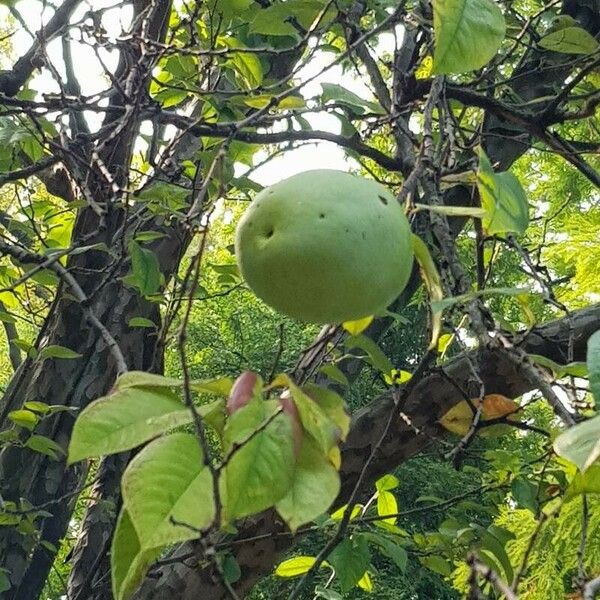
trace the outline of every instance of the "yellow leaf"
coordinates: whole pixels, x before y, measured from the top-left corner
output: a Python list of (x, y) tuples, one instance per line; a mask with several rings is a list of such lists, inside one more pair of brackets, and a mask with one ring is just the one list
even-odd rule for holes
[(335, 469), (339, 471), (341, 464), (341, 453), (338, 446), (333, 446), (328, 453), (328, 457), (329, 461), (335, 468)]
[(367, 570), (365, 572), (361, 578), (357, 583), (358, 587), (367, 592), (373, 592), (373, 585), (372, 580)]
[[(348, 505), (344, 505), (333, 513), (331, 514), (331, 518), (335, 521), (341, 521), (343, 517), (345, 511)], [(363, 505), (359, 504), (353, 505), (353, 508), (350, 517), (350, 521), (351, 521), (358, 517), (363, 509)]]
[(445, 334), (439, 337), (438, 344), (438, 353), (444, 354), (454, 338), (454, 334)]
[[(436, 302), (442, 300), (443, 294), (441, 279), (427, 246), (420, 237), (413, 234), (413, 250), (420, 269), (421, 275), (427, 289), (431, 302)], [(432, 311), (431, 317), (432, 325), (432, 331), (429, 349), (436, 348), (441, 332), (442, 324), (442, 311)]]
[[(465, 399), (450, 409), (439, 421), (442, 426), (449, 431), (458, 435), (462, 436), (466, 435), (472, 424), (474, 415), (470, 405)], [(505, 417), (509, 420), (517, 421), (519, 417), (515, 414), (519, 407), (514, 401), (499, 394), (489, 394), (484, 397), (483, 406), (481, 417), (483, 421)], [(480, 399), (474, 399), (471, 404), (477, 409), (480, 403)]]
[[(309, 556), (301, 555), (284, 561), (278, 565), (275, 571), (275, 574), (281, 577), (294, 577), (302, 575), (309, 571), (311, 567), (315, 564), (315, 557)], [(327, 565), (324, 562), (321, 566)]]
[(361, 319), (356, 320), (352, 321), (347, 321), (343, 323), (343, 328), (347, 331), (352, 335), (358, 335), (364, 331), (370, 324), (373, 320), (374, 316), (368, 316)]
[(384, 381), (389, 385), (397, 384), (396, 385), (405, 383), (411, 379), (412, 375), (410, 372), (402, 370), (392, 369), (389, 374), (384, 374)]
[(432, 72), (433, 63), (433, 59), (431, 55), (426, 55), (421, 63), (421, 64), (415, 72), (415, 76), (417, 80), (422, 79), (426, 79), (430, 77)]
[[(377, 498), (377, 514), (381, 516), (390, 515), (394, 515), (398, 513), (398, 505), (395, 497), (390, 491), (379, 491)], [(391, 524), (395, 524), (397, 519), (396, 517), (392, 516), (381, 520)]]

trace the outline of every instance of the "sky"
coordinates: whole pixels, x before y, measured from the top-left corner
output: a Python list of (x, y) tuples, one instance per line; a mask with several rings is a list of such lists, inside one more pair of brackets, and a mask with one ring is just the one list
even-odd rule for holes
[[(324, 168), (348, 170), (357, 166), (356, 162), (347, 158), (339, 147), (330, 142), (319, 142), (290, 151), (272, 160), (252, 173), (252, 178), (263, 185), (269, 185), (288, 176), (311, 169)], [(91, 47), (83, 43), (73, 43), (73, 54), (76, 72), (79, 76), (83, 95), (91, 95), (106, 89), (106, 78)], [(343, 74), (340, 66), (334, 66), (305, 86), (301, 93), (307, 98), (321, 94), (320, 82), (324, 81), (337, 83), (344, 86), (365, 99), (372, 99), (372, 93), (364, 83), (350, 74)], [(47, 22), (52, 10), (42, 11), (42, 3), (35, 0), (22, 0), (16, 4), (31, 32), (38, 31), (42, 22)], [(114, 38), (127, 28), (129, 12), (122, 9), (106, 12), (102, 22), (110, 37)], [(314, 113), (305, 116), (314, 128), (339, 134), (341, 125), (334, 116)], [(305, 80), (320, 72), (332, 59), (332, 55), (321, 53), (299, 73), (299, 78)], [(23, 28), (18, 28), (12, 39), (15, 58), (21, 55), (31, 44), (31, 35)], [(59, 87), (48, 72), (35, 75), (31, 87), (46, 92), (59, 92)], [(58, 39), (48, 44), (48, 54), (56, 68), (62, 73), (61, 43)], [(117, 53), (101, 50), (102, 61), (113, 71), (118, 60)], [(81, 6), (73, 16), (72, 22), (82, 17), (92, 4), (89, 0)], [(393, 43), (391, 34), (383, 34), (378, 45), (390, 47)], [(112, 5), (111, 0), (97, 0), (93, 2), (95, 8)], [(6, 7), (0, 5), (0, 24), (8, 12)], [(89, 120), (98, 123), (98, 115), (88, 114)], [(2, 68), (10, 68), (5, 63)], [(259, 153), (257, 161), (262, 159)]]

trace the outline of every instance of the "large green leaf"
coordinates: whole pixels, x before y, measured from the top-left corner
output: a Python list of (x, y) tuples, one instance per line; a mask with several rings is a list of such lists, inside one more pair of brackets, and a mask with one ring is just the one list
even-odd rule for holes
[(505, 21), (502, 13), (494, 0), (433, 0), (435, 46), (433, 68), (433, 72), (442, 74), (463, 73), (480, 68), (492, 59), (501, 45), (505, 35)]
[(125, 600), (131, 596), (142, 580), (149, 566), (158, 556), (161, 548), (155, 548), (147, 550), (142, 550), (139, 539), (129, 515), (126, 509), (122, 509), (118, 519), (113, 537), (110, 556), (113, 594), (115, 600)]
[(596, 402), (600, 404), (600, 331), (596, 331), (588, 340), (587, 349), (587, 364), (590, 389), (595, 398)]
[[(284, 36), (300, 36), (300, 30), (308, 30), (324, 8), (325, 2), (318, 0), (287, 0), (286, 2), (274, 3), (267, 7), (255, 10), (253, 19), (250, 24), (250, 31), (267, 35)], [(324, 24), (331, 21), (335, 15), (335, 11), (329, 8), (319, 24)], [(296, 20), (297, 26), (293, 24), (292, 17)]]
[(566, 27), (548, 34), (543, 37), (538, 43), (539, 46), (547, 50), (568, 54), (592, 54), (600, 48), (599, 42), (587, 31), (580, 27), (573, 26)]
[(294, 400), (304, 429), (315, 441), (323, 453), (327, 455), (332, 448), (336, 447), (342, 433), (342, 431), (321, 406), (301, 389), (295, 385), (291, 379), (285, 376), (280, 376), (282, 382), (286, 384)]
[(144, 295), (151, 295), (157, 293), (163, 281), (163, 277), (160, 271), (158, 260), (155, 254), (151, 251), (142, 247), (136, 242), (131, 240), (128, 246), (129, 252), (131, 259), (131, 266), (132, 272), (123, 279), (126, 283), (135, 287)]
[(479, 155), (479, 168), (477, 176), (477, 183), (482, 205), (488, 211), (488, 216), (482, 220), (483, 227), (488, 235), (500, 234), (510, 232), (520, 235), (524, 233), (529, 223), (528, 204), (525, 193), (519, 181), (513, 174), (508, 172), (494, 173), (489, 160), (482, 150)]
[(331, 101), (345, 106), (351, 109), (354, 113), (363, 114), (366, 112), (372, 112), (378, 114), (385, 114), (385, 110), (377, 103), (366, 100), (344, 87), (338, 84), (321, 82), (322, 92), (321, 100), (324, 103)]
[(600, 456), (600, 415), (583, 422), (578, 424), (570, 428), (557, 437), (554, 442), (554, 449), (557, 454), (572, 462), (583, 472), (592, 465)]
[(301, 526), (327, 511), (339, 493), (340, 487), (340, 478), (337, 471), (323, 453), (309, 437), (305, 437), (289, 491), (275, 506), (277, 510), (293, 532)]
[(309, 383), (302, 388), (306, 393), (337, 426), (339, 429), (339, 437), (343, 442), (349, 433), (351, 419), (346, 407), (346, 405), (342, 397), (331, 389), (326, 388)]
[(408, 554), (404, 548), (392, 540), (379, 533), (366, 532), (363, 535), (370, 543), (376, 545), (383, 554), (394, 562), (401, 572), (405, 572), (408, 562)]
[(227, 422), (224, 433), (224, 453), (229, 462), (225, 465), (222, 492), (224, 499), (224, 518), (230, 521), (236, 518), (256, 513), (272, 506), (282, 498), (289, 490), (292, 482), (295, 464), (292, 425), (290, 417), (282, 413), (272, 417), (279, 408), (279, 403), (275, 401), (265, 401), (256, 396), (246, 405), (231, 415)]
[[(69, 446), (68, 459), (69, 464), (88, 458), (125, 451), (133, 448), (157, 436), (174, 428), (192, 422), (191, 410), (185, 406), (173, 392), (165, 388), (126, 387), (93, 402), (81, 413), (75, 423)], [(223, 413), (224, 409), (224, 400), (217, 400), (208, 404), (197, 407), (199, 414), (209, 419)]]
[(198, 531), (210, 525), (215, 515), (212, 476), (205, 463), (197, 436), (187, 433), (174, 433), (151, 442), (135, 456), (125, 471), (122, 481), (123, 500), (138, 535), (140, 547), (146, 549), (195, 538), (199, 535)]
[(565, 496), (565, 501), (569, 501), (582, 494), (600, 494), (600, 464), (596, 463), (587, 469), (584, 473), (580, 472), (577, 472), (566, 491)]
[[(167, 388), (176, 387), (180, 388), (184, 386), (184, 380), (141, 371), (128, 371), (120, 376), (115, 383), (115, 387), (119, 389), (123, 389), (131, 387), (143, 387), (147, 388), (156, 387), (160, 388), (167, 387)], [(227, 396), (231, 390), (232, 384), (231, 378), (225, 377), (203, 380), (192, 380), (188, 381), (190, 389), (194, 392)]]
[(357, 534), (344, 540), (334, 549), (328, 558), (328, 562), (335, 568), (336, 576), (339, 580), (342, 592), (347, 592), (354, 587), (364, 574), (370, 563), (370, 554), (367, 540), (363, 535)]
[(393, 370), (393, 366), (386, 355), (377, 344), (369, 337), (362, 334), (356, 336), (352, 336), (346, 339), (345, 344), (346, 348), (349, 349), (358, 348), (366, 352), (369, 362), (383, 374), (388, 374)]

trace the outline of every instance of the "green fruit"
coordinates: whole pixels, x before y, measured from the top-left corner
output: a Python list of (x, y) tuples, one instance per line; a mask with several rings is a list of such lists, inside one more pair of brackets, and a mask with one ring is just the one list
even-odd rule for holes
[(375, 182), (335, 170), (314, 170), (295, 175), (261, 191), (241, 219), (236, 232), (236, 254), (240, 269), (248, 285), (265, 302), (282, 313), (302, 320), (320, 323), (337, 323), (354, 320), (382, 312), (401, 292), (407, 283), (412, 267), (413, 259), (410, 227), (402, 208), (387, 188)]

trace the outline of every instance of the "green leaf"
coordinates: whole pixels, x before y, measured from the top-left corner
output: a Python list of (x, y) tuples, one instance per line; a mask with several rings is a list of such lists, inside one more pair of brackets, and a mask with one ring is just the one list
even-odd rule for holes
[(442, 300), (443, 296), (443, 291), (441, 279), (428, 247), (426, 243), (417, 235), (412, 235), (412, 244), (415, 258), (419, 266), (420, 272), (429, 296), (430, 302), (432, 326), (431, 327), (431, 341), (429, 345), (429, 349), (437, 348), (437, 344), (442, 328), (441, 309), (435, 307), (436, 303)]
[(34, 401), (29, 401), (24, 403), (23, 408), (38, 413), (45, 414), (50, 411), (50, 406), (44, 402)]
[(158, 260), (155, 254), (151, 251), (142, 247), (132, 239), (128, 245), (131, 262), (132, 273), (123, 279), (126, 283), (138, 289), (142, 295), (151, 295), (158, 292), (162, 283), (163, 279), (159, 266)]
[(145, 242), (152, 241), (163, 238), (167, 235), (161, 232), (149, 230), (147, 231), (140, 231), (136, 233), (134, 237), (135, 241), (140, 242)]
[(562, 365), (542, 355), (530, 354), (528, 355), (530, 360), (535, 363), (551, 370), (556, 378), (559, 379), (566, 376), (583, 377), (588, 377), (588, 368), (585, 362), (574, 362), (566, 365)]
[(28, 430), (33, 430), (39, 421), (39, 417), (35, 413), (28, 410), (20, 409), (19, 410), (15, 410), (8, 413), (8, 419), (15, 424)]
[[(251, 90), (260, 86), (263, 80), (263, 72), (261, 62), (258, 56), (252, 53), (236, 51), (229, 54), (229, 57), (225, 64), (230, 68), (234, 70), (237, 76), (236, 79), (244, 89)], [(235, 38), (226, 38), (221, 41), (229, 47), (239, 50), (242, 46)]]
[(361, 335), (349, 337), (345, 342), (346, 349), (350, 349), (357, 348), (364, 351), (367, 355), (370, 363), (383, 374), (388, 374), (392, 371), (393, 366), (387, 356), (371, 338), (361, 334)]
[(591, 466), (600, 456), (600, 414), (588, 420), (569, 428), (555, 439), (554, 444), (554, 450), (560, 456), (572, 462), (583, 472)]
[(538, 509), (538, 504), (537, 495), (538, 491), (537, 486), (525, 478), (520, 477), (512, 481), (511, 488), (512, 494), (518, 506), (529, 510), (534, 514), (536, 514)]
[[(377, 493), (377, 513), (379, 516), (392, 515), (398, 514), (398, 505), (395, 497), (390, 491), (382, 490)], [(395, 516), (391, 516), (381, 520), (395, 525), (397, 519)]]
[(39, 435), (31, 435), (25, 444), (26, 447), (34, 451), (51, 457), (57, 459), (65, 453), (61, 446), (48, 437)]
[(321, 585), (317, 585), (314, 590), (315, 598), (321, 598), (325, 600), (344, 600), (342, 596), (337, 592)]
[[(301, 28), (308, 30), (321, 12), (325, 3), (317, 0), (288, 0), (284, 3), (274, 4), (254, 11), (254, 18), (250, 24), (250, 32), (268, 35), (299, 37), (299, 29), (293, 25), (292, 16)], [(331, 21), (335, 15), (335, 11), (330, 8), (321, 20), (322, 25)]]
[(225, 580), (229, 583), (234, 583), (238, 581), (241, 577), (241, 569), (238, 563), (235, 558), (232, 554), (227, 553), (223, 558), (221, 562), (221, 566)]
[(525, 193), (519, 181), (513, 174), (508, 172), (494, 173), (490, 161), (481, 149), (479, 155), (479, 168), (477, 176), (477, 183), (482, 205), (486, 210), (489, 216), (482, 220), (483, 227), (487, 234), (491, 236), (500, 233), (514, 233), (521, 236), (527, 228), (529, 223), (528, 204)]
[(338, 439), (343, 433), (342, 429), (332, 420), (321, 406), (310, 396), (294, 384), (292, 380), (286, 376), (280, 376), (280, 383), (287, 386), (293, 398), (300, 417), (301, 422), (304, 429), (316, 442), (323, 453), (327, 455), (331, 449), (337, 446)]
[(341, 396), (332, 390), (327, 388), (308, 383), (302, 388), (306, 393), (321, 409), (338, 428), (338, 437), (344, 442), (349, 432), (351, 419), (344, 400)]
[(565, 501), (569, 501), (583, 494), (600, 494), (600, 464), (595, 463), (584, 472), (577, 472), (566, 491), (565, 496)]
[(11, 585), (8, 575), (9, 572), (5, 569), (0, 569), (0, 593), (4, 592), (10, 589)]
[(392, 560), (402, 573), (406, 570), (408, 559), (408, 555), (405, 549), (400, 545), (378, 533), (373, 533), (369, 532), (363, 534), (370, 543), (376, 545), (383, 555)]
[[(126, 388), (139, 387), (147, 388), (156, 387), (160, 388), (183, 387), (184, 380), (141, 371), (129, 371), (120, 375), (114, 387), (122, 390)], [(200, 393), (220, 395), (227, 397), (233, 384), (231, 378), (225, 377), (205, 380), (189, 380), (189, 386), (192, 391)]]
[[(300, 96), (291, 95), (282, 99), (277, 102), (273, 103), (273, 109), (278, 110), (299, 109), (305, 107), (305, 100)], [(263, 108), (273, 101), (274, 96), (267, 94), (259, 94), (261, 95), (249, 96), (245, 96), (243, 99), (244, 104), (251, 107), (259, 109)]]
[(387, 474), (380, 478), (376, 481), (375, 486), (377, 491), (389, 491), (395, 489), (399, 486), (399, 481), (397, 477), (391, 474)]
[(286, 495), (292, 483), (295, 461), (294, 457), (292, 424), (290, 418), (284, 414), (273, 415), (279, 408), (278, 401), (265, 401), (256, 396), (246, 405), (231, 415), (226, 423), (223, 443), (225, 456), (232, 452), (224, 470), (224, 482), (222, 494), (224, 498), (224, 518), (228, 521), (259, 512), (272, 506)]
[(350, 385), (349, 381), (344, 373), (337, 367), (333, 364), (330, 363), (323, 366), (318, 370), (324, 374), (330, 379), (335, 382), (345, 386), (349, 386)]
[(441, 74), (463, 73), (478, 69), (488, 63), (495, 55), (504, 39), (506, 26), (502, 12), (494, 0), (433, 0), (433, 8), (435, 47), (433, 65), (433, 72)]
[(0, 310), (0, 321), (7, 323), (16, 323), (17, 319), (8, 313), (4, 311)]
[(134, 317), (129, 320), (128, 325), (130, 327), (154, 328), (158, 326), (151, 320), (146, 318), (140, 317)]
[[(304, 574), (309, 571), (311, 567), (315, 564), (315, 557), (301, 555), (282, 561), (275, 570), (275, 574), (281, 577), (296, 577)], [(328, 565), (324, 562), (321, 565), (321, 567)]]
[(433, 555), (431, 556), (422, 557), (418, 560), (420, 560), (421, 564), (430, 570), (443, 576), (446, 577), (450, 576), (453, 570), (451, 563), (446, 559), (441, 556), (437, 555)]
[(340, 487), (340, 479), (339, 474), (316, 444), (309, 438), (305, 436), (289, 491), (275, 506), (278, 512), (285, 521), (293, 533), (301, 526), (327, 511), (339, 493)]
[(366, 112), (371, 112), (377, 114), (385, 114), (385, 110), (377, 103), (366, 100), (344, 87), (340, 85), (332, 83), (321, 83), (322, 91), (321, 102), (326, 103), (332, 101), (338, 104), (341, 104), (349, 108), (356, 114), (363, 114)]
[(39, 352), (38, 357), (41, 361), (48, 358), (73, 359), (81, 357), (82, 355), (68, 348), (58, 345), (50, 345), (45, 347)]
[(587, 347), (587, 364), (590, 389), (597, 403), (600, 404), (600, 330), (594, 333), (588, 340)]
[(117, 600), (125, 600), (130, 597), (140, 584), (149, 567), (159, 555), (160, 547), (148, 550), (142, 550), (138, 537), (127, 510), (123, 508), (118, 518), (112, 542), (110, 555), (113, 597)]
[(584, 55), (596, 52), (600, 46), (599, 42), (586, 30), (580, 27), (572, 26), (555, 31), (544, 36), (538, 43), (539, 46), (547, 50), (567, 54), (580, 54)]
[[(184, 406), (177, 396), (168, 389), (135, 387), (133, 388), (117, 389), (114, 393), (96, 400), (82, 411), (75, 423), (69, 446), (68, 457), (69, 464), (88, 458), (126, 451), (176, 427), (192, 422), (192, 415), (190, 409)], [(197, 407), (198, 413), (209, 421), (224, 410), (224, 400), (218, 400)]]
[(374, 317), (373, 316), (369, 316), (358, 320), (343, 322), (343, 328), (351, 335), (358, 335), (364, 331), (371, 323)]
[(196, 436), (188, 433), (174, 433), (155, 440), (142, 449), (129, 464), (122, 478), (123, 501), (137, 532), (141, 548), (145, 550), (198, 537), (200, 531), (211, 524), (215, 515), (212, 475), (205, 464), (199, 441)]
[(370, 562), (370, 554), (367, 539), (362, 534), (355, 534), (350, 539), (346, 538), (332, 551), (328, 559), (329, 563), (334, 567), (341, 589), (343, 593), (347, 592), (355, 586), (362, 577), (369, 566)]

